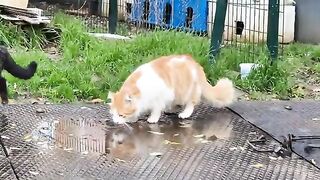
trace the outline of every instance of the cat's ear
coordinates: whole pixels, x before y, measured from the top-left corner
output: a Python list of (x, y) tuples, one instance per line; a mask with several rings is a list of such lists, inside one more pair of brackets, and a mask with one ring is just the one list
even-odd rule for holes
[(112, 100), (114, 96), (114, 93), (110, 91), (109, 90), (108, 95), (107, 99), (108, 99)]

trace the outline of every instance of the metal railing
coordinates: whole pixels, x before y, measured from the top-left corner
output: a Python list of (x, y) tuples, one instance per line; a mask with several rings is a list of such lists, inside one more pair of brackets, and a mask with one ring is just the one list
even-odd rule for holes
[(240, 51), (245, 54), (244, 58), (252, 60), (255, 59), (256, 54), (261, 52), (261, 47), (266, 47), (270, 53), (271, 59), (276, 59), (282, 51), (281, 44), (291, 41), (285, 35), (286, 21), (289, 21), (285, 13), (287, 2), (288, 0), (214, 0), (203, 1), (181, 0), (171, 0), (167, 1), (161, 0), (29, 0), (29, 6), (37, 7), (45, 10), (47, 15), (52, 15), (56, 12), (61, 10), (68, 14), (73, 15), (83, 20), (89, 32), (100, 32), (119, 33), (124, 35), (138, 33), (141, 31), (150, 30), (155, 28), (166, 29), (173, 29), (192, 32), (203, 35), (211, 36), (212, 40), (210, 51), (213, 58), (217, 55), (221, 47), (226, 46), (232, 46), (235, 50)]

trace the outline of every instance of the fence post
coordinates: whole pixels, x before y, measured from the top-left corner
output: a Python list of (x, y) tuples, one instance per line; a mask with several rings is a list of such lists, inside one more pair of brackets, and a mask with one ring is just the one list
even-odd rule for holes
[(211, 36), (210, 55), (210, 59), (208, 60), (212, 63), (215, 62), (215, 57), (219, 52), (223, 36), (225, 21), (228, 0), (217, 0), (216, 5), (216, 10), (215, 15), (213, 28)]
[(118, 16), (118, 9), (117, 0), (109, 0), (109, 19), (108, 17), (109, 21), (109, 33), (114, 34), (116, 32)]
[(279, 4), (280, 4), (279, 0), (269, 0), (268, 13), (268, 22), (267, 41), (267, 45), (270, 55), (272, 62), (278, 57), (278, 48), (279, 44), (278, 40), (279, 28)]

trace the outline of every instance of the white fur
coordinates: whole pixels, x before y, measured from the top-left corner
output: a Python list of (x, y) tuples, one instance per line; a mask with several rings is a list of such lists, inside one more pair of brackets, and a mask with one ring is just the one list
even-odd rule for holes
[(136, 104), (137, 110), (138, 115), (147, 111), (151, 111), (151, 114), (147, 121), (151, 123), (156, 123), (159, 119), (162, 111), (167, 107), (171, 105), (174, 99), (174, 90), (169, 88), (163, 80), (155, 71), (150, 64), (146, 64), (137, 69), (137, 70), (141, 72), (141, 78), (137, 82), (137, 86), (140, 91), (141, 96)]

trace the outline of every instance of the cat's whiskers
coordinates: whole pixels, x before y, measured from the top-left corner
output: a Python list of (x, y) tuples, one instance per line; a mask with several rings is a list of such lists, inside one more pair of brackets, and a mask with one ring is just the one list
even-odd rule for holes
[(124, 121), (124, 126), (125, 124), (127, 128), (131, 131), (134, 129), (130, 126), (130, 125), (125, 122)]

